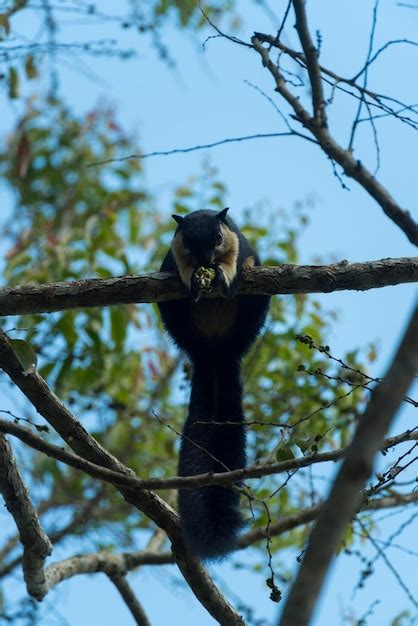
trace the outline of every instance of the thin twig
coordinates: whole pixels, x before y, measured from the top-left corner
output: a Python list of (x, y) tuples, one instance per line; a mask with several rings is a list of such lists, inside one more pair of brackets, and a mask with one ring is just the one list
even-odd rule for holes
[(408, 587), (402, 579), (399, 573), (393, 565), (385, 553), (384, 549), (381, 548), (368, 531), (365, 525), (359, 519), (358, 522), (361, 527), (364, 534), (375, 548), (377, 553), (382, 559), (397, 581), (399, 585), (403, 590), (408, 598), (415, 608), (418, 608), (418, 602), (411, 593), (410, 589)]
[(363, 87), (356, 114), (352, 127), (348, 147), (349, 152), (353, 151), (354, 140), (357, 127), (358, 126), (364, 101), (365, 91), (367, 89), (368, 77), (368, 69), (371, 63), (377, 20), (377, 16), (380, 0), (375, 0), (375, 4), (373, 10), (372, 26), (369, 41), (369, 45), (365, 64), (363, 69), (353, 79), (353, 83), (364, 73)]
[(288, 3), (281, 23), (277, 33), (276, 36), (276, 40), (279, 41), (282, 33), (284, 29), (290, 10), (292, 4), (292, 0), (288, 0)]
[(147, 153), (135, 153), (121, 157), (113, 158), (95, 162), (89, 163), (85, 167), (101, 166), (112, 163), (135, 159), (144, 159), (161, 156), (170, 156), (176, 154), (185, 154), (216, 147), (227, 144), (244, 142), (259, 139), (295, 136), (302, 136), (306, 139), (312, 141), (312, 139), (295, 130), (287, 132), (258, 133), (256, 134), (222, 139), (214, 142), (202, 144), (181, 148), (177, 148), (166, 150), (155, 151)]

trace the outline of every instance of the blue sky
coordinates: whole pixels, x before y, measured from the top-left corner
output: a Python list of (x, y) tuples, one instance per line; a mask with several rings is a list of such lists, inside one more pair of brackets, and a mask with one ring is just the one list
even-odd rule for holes
[[(61, 93), (78, 112), (85, 112), (104, 101), (113, 104), (124, 127), (137, 132), (144, 152), (195, 145), (229, 137), (284, 130), (283, 122), (269, 102), (243, 81), (250, 81), (272, 96), (285, 114), (289, 111), (274, 93), (271, 79), (256, 54), (222, 39), (211, 39), (203, 50), (201, 44), (208, 34), (188, 35), (168, 25), (163, 32), (163, 39), (178, 64), (174, 71), (161, 62), (147, 41), (126, 30), (116, 30), (109, 24), (100, 25), (100, 38), (118, 36), (125, 46), (137, 49), (139, 57), (123, 63), (108, 59), (83, 60), (105, 83), (88, 81), (84, 75), (61, 66)], [(263, 201), (269, 206), (291, 208), (296, 202), (314, 198), (311, 222), (301, 240), (302, 263), (316, 258), (359, 261), (388, 257), (413, 256), (417, 253), (404, 235), (383, 213), (379, 206), (353, 181), (346, 181), (351, 191), (344, 191), (332, 171), (331, 164), (316, 146), (293, 137), (261, 140), (224, 146), (209, 151), (149, 159), (144, 163), (148, 187), (159, 194), (162, 212), (166, 207), (171, 188), (199, 172), (205, 159), (217, 167), (229, 191), (227, 202), (239, 222), (240, 210)], [(379, 357), (372, 370), (381, 376), (416, 298), (416, 287), (409, 285), (372, 291), (328, 294), (319, 297), (328, 308), (339, 311), (339, 319), (328, 341), (335, 355), (376, 340), (379, 346)], [(322, 36), (321, 62), (344, 76), (353, 76), (363, 64), (367, 50), (373, 0), (311, 0), (308, 4), (312, 32), (319, 28)], [(417, 215), (417, 135), (413, 130), (388, 118), (378, 121), (381, 157), (380, 179), (402, 205)], [(185, 588), (178, 584), (173, 568), (146, 569), (131, 578), (153, 624), (165, 624), (170, 619), (189, 625), (205, 626), (214, 623)], [(61, 585), (56, 598), (60, 611), (72, 626), (88, 626), (93, 620), (103, 626), (132, 624), (131, 617), (104, 576), (79, 578)], [(370, 71), (370, 87), (412, 103), (418, 101), (415, 76), (418, 48), (394, 45)], [(411, 604), (389, 573), (381, 566), (375, 577), (355, 599), (359, 618), (375, 599), (386, 596), (368, 620), (369, 626), (387, 625), (396, 614)], [(314, 625), (340, 624), (342, 608), (349, 606), (352, 587), (358, 576), (358, 560), (342, 557), (334, 568)], [(278, 608), (269, 601), (263, 580), (225, 564), (212, 566), (212, 572), (226, 581), (230, 589), (256, 610), (256, 616), (273, 619)], [(400, 8), (394, 0), (383, 1), (376, 34), (376, 48), (388, 40), (417, 37), (418, 12)], [(329, 113), (332, 133), (346, 146), (355, 109), (352, 99), (338, 95)], [(264, 11), (254, 3), (238, 2), (238, 11), (243, 19), (242, 38), (248, 38), (254, 30), (274, 33), (274, 26)], [(375, 151), (369, 125), (362, 124), (357, 137), (356, 156), (374, 169)], [(97, 32), (74, 22), (61, 35), (70, 42), (97, 36)], [(401, 565), (407, 581), (413, 584), (417, 564), (401, 553), (393, 555), (393, 563)], [(3, 99), (0, 126), (2, 134), (9, 128), (16, 110)], [(398, 420), (399, 427), (415, 425), (413, 410), (403, 410)], [(416, 547), (416, 527), (402, 535), (402, 544)], [(34, 27), (30, 19), (22, 17), (15, 27), (29, 34)], [(286, 42), (295, 43), (291, 19), (283, 37)], [(111, 1), (102, 1), (103, 11), (114, 12)], [(1, 194), (6, 219), (9, 196)], [(276, 2), (281, 14), (286, 1)], [(395, 520), (386, 522), (389, 533)]]

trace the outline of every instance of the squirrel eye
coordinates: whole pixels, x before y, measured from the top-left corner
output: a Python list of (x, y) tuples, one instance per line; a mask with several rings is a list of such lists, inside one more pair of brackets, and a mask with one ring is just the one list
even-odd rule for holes
[(216, 245), (218, 246), (222, 243), (223, 237), (221, 232), (219, 232), (216, 239)]

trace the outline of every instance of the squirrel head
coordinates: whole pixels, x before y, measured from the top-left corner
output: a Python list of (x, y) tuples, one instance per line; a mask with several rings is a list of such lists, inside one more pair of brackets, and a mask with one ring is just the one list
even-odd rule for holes
[(216, 257), (221, 253), (225, 251), (225, 246), (228, 240), (228, 233), (232, 232), (228, 224), (227, 212), (228, 207), (219, 212), (208, 210), (199, 210), (185, 216), (173, 215), (173, 219), (177, 222), (177, 227), (175, 239), (180, 243), (184, 250), (184, 253), (190, 255), (192, 262), (197, 266), (208, 266), (215, 261)]

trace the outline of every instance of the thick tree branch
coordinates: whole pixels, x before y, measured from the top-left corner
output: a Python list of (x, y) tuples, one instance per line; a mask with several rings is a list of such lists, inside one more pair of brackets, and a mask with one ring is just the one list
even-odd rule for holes
[[(51, 542), (54, 547), (65, 538), (72, 534), (78, 534), (81, 524), (85, 531), (89, 524), (90, 520), (95, 523), (107, 514), (104, 510), (96, 510), (95, 506), (102, 496), (99, 490), (98, 494), (85, 502), (85, 504), (76, 509), (71, 519), (65, 524), (59, 528), (52, 530), (47, 533)], [(22, 561), (22, 555), (18, 555), (3, 565), (0, 565), (0, 579), (11, 573)], [(8, 552), (7, 548), (14, 543), (14, 537), (12, 537), (6, 548), (2, 550), (3, 556), (0, 555), (0, 563), (4, 562)], [(38, 517), (43, 507), (38, 507), (37, 511)], [(19, 542), (19, 537), (17, 537), (16, 546)]]
[(152, 551), (127, 552), (118, 554), (102, 551), (103, 552), (85, 554), (72, 557), (63, 561), (51, 564), (47, 568), (46, 573), (49, 589), (63, 581), (81, 574), (88, 574), (102, 572), (109, 575), (114, 574), (118, 574), (123, 575), (141, 566), (148, 565), (156, 565), (173, 564), (174, 560), (171, 553), (159, 553)]
[(6, 504), (8, 511), (12, 514), (19, 532), (20, 540), (23, 546), (23, 571), (28, 593), (36, 599), (41, 600), (47, 592), (47, 585), (44, 567), (45, 561), (52, 551), (52, 545), (48, 537), (42, 528), (36, 511), (32, 505), (27, 489), (21, 477), (11, 448), (5, 436), (0, 433), (0, 489)]
[(401, 493), (393, 495), (370, 499), (363, 505), (362, 510), (380, 510), (388, 508), (393, 508), (410, 504), (418, 502), (418, 492), (415, 491), (410, 493)]
[[(132, 475), (132, 471), (127, 468), (96, 441), (49, 388), (38, 372), (25, 372), (15, 355), (6, 335), (0, 331), (0, 366), (20, 389), (36, 409), (60, 435), (76, 454), (94, 463), (123, 474)], [(120, 487), (119, 490), (127, 501), (145, 514), (166, 532), (171, 541), (176, 563), (194, 594), (213, 617), (222, 625), (243, 626), (244, 622), (222, 595), (208, 575), (201, 562), (189, 553), (183, 542), (177, 515), (166, 502), (151, 492)]]
[(310, 621), (318, 596), (331, 561), (346, 526), (352, 519), (361, 503), (362, 497), (362, 489), (372, 470), (375, 454), (382, 445), (384, 436), (418, 370), (418, 308), (416, 308), (398, 350), (386, 376), (372, 393), (370, 400), (362, 417), (346, 456), (328, 497), (321, 510), (318, 520), (311, 533), (303, 561), (286, 602), (279, 626), (307, 626)]
[[(342, 167), (346, 175), (357, 181), (378, 203), (382, 208), (385, 214), (401, 228), (413, 245), (418, 245), (418, 225), (408, 211), (401, 208), (388, 191), (360, 161), (354, 157), (351, 151), (345, 149), (337, 143), (326, 127), (310, 116), (308, 112), (301, 103), (300, 99), (289, 90), (286, 81), (277, 64), (272, 61), (269, 54), (269, 49), (263, 46), (257, 32), (252, 38), (254, 49), (260, 54), (263, 64), (273, 76), (276, 86), (276, 90), (292, 108), (298, 121), (309, 130), (318, 142), (325, 154)], [(306, 58), (306, 63), (309, 71), (308, 59)]]
[[(3, 563), (16, 546), (20, 544), (18, 531), (17, 533), (8, 538), (5, 543), (0, 550), (0, 563)], [(53, 505), (50, 499), (42, 501), (37, 507), (36, 510), (39, 518), (46, 511), (50, 510)], [(54, 543), (48, 533), (47, 533), (52, 543)], [(1, 432), (7, 433), (4, 431), (0, 431)], [(0, 570), (1, 573), (1, 567)]]
[[(109, 279), (92, 279), (70, 282), (0, 288), (0, 316), (23, 314), (51, 312), (76, 308), (115, 305), (130, 303), (147, 303), (178, 299), (186, 297), (186, 292), (179, 278), (172, 274), (164, 273), (155, 273), (146, 275), (118, 277)], [(325, 266), (284, 265), (276, 267), (258, 267), (244, 272), (239, 289), (239, 294), (258, 294), (325, 293), (341, 290), (366, 290), (405, 283), (418, 282), (418, 257), (412, 258), (386, 259), (361, 263), (350, 263), (345, 261)], [(221, 292), (215, 291), (209, 297), (219, 296)]]
[(143, 609), (126, 580), (125, 576), (127, 572), (143, 565), (151, 565), (174, 564), (173, 555), (166, 553), (161, 555), (151, 551), (141, 551), (143, 552), (115, 554), (103, 552), (82, 555), (73, 557), (64, 561), (52, 564), (46, 569), (46, 578), (48, 590), (63, 581), (77, 575), (101, 572), (105, 573), (117, 588), (139, 626), (149, 626), (149, 622)]

